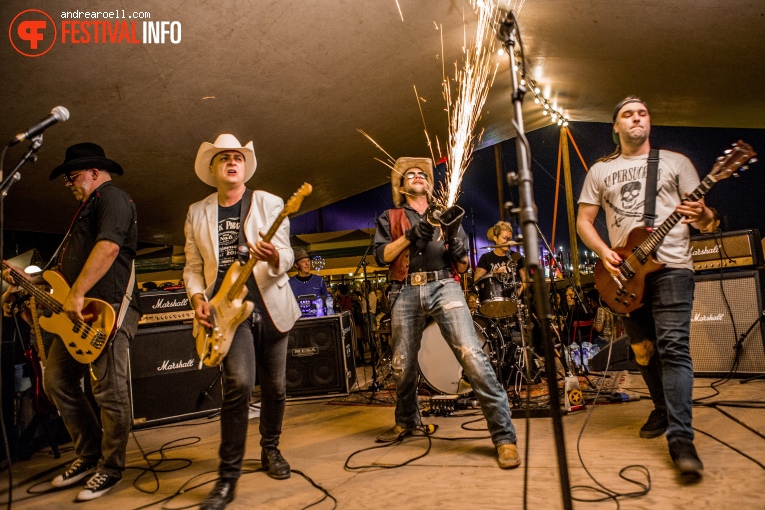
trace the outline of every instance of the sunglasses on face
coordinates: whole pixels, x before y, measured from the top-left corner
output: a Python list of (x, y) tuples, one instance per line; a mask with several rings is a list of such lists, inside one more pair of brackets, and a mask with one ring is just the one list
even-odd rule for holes
[(65, 173), (64, 176), (65, 183), (73, 183), (80, 175), (84, 173), (84, 170), (73, 174)]
[(407, 172), (403, 175), (408, 179), (413, 179), (416, 177), (418, 177), (422, 179), (426, 179), (427, 178), (426, 174), (422, 172), (418, 172), (410, 171), (411, 172)]

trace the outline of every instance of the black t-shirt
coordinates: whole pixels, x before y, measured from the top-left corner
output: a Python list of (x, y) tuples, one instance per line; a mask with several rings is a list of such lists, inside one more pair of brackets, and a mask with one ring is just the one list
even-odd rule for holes
[[(218, 271), (213, 294), (217, 293), (230, 266), (238, 261), (238, 251), (242, 199), (235, 204), (227, 207), (218, 205), (218, 223), (219, 257)], [(254, 303), (257, 311), (264, 311), (265, 307), (256, 283), (253, 277), (248, 277), (246, 284), (248, 291), (246, 299)]]
[[(123, 299), (131, 273), (137, 247), (137, 215), (135, 205), (128, 194), (116, 187), (112, 181), (107, 181), (94, 190), (86, 202), (81, 206), (59, 257), (58, 268), (71, 286), (81, 272), (89, 255), (98, 241), (105, 240), (112, 241), (120, 247), (118, 255), (114, 262), (103, 277), (86, 293), (86, 297), (102, 299), (112, 304), (119, 304)], [(137, 285), (134, 285), (133, 294), (137, 296)], [(138, 304), (139, 299), (133, 299), (132, 303)]]
[(491, 273), (502, 267), (504, 267), (515, 264), (515, 273), (517, 281), (521, 283), (521, 278), (520, 269), (524, 268), (524, 260), (523, 256), (516, 252), (509, 249), (507, 256), (498, 255), (491, 251), (482, 255), (477, 264), (477, 268), (483, 268), (487, 273)]

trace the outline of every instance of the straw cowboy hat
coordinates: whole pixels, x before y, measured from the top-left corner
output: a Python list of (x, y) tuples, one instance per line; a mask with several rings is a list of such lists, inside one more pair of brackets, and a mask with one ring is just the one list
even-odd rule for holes
[(257, 161), (255, 156), (253, 142), (249, 141), (246, 145), (242, 146), (236, 137), (230, 134), (222, 134), (217, 137), (214, 143), (203, 142), (198, 151), (195, 162), (195, 171), (200, 180), (209, 185), (215, 187), (216, 183), (210, 171), (211, 160), (217, 154), (224, 151), (233, 150), (241, 152), (245, 159), (245, 176), (244, 181), (247, 182), (253, 175), (256, 169)]
[(123, 169), (118, 163), (105, 157), (104, 149), (95, 143), (86, 142), (70, 146), (66, 150), (64, 163), (56, 167), (50, 174), (49, 179), (52, 180), (60, 175), (70, 173), (79, 170), (97, 169), (120, 175), (123, 175)]
[(430, 158), (402, 157), (396, 160), (391, 175), (392, 196), (395, 207), (400, 207), (404, 202), (404, 198), (401, 192), (401, 186), (404, 175), (407, 171), (417, 167), (426, 174), (429, 185), (429, 191), (432, 192), (434, 185), (434, 176), (433, 163)]

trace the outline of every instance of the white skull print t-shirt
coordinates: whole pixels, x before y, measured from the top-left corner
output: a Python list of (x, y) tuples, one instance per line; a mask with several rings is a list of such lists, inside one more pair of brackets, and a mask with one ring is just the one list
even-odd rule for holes
[[(621, 247), (626, 244), (628, 235), (634, 228), (645, 228), (643, 222), (648, 154), (638, 156), (620, 156), (612, 160), (594, 163), (586, 177), (578, 203), (598, 205), (604, 208), (611, 247)], [(686, 193), (692, 193), (700, 183), (698, 172), (685, 155), (661, 149), (657, 178), (657, 191), (654, 228), (658, 228), (674, 211)], [(678, 222), (670, 231), (656, 251), (656, 258), (668, 267), (693, 269), (689, 246), (690, 234), (688, 225)]]

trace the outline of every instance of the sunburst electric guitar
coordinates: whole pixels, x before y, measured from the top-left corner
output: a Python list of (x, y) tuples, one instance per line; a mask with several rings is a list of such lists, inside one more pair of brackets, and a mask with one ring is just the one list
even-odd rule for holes
[(74, 359), (83, 364), (91, 363), (98, 358), (114, 331), (116, 315), (111, 305), (105, 301), (94, 298), (85, 298), (81, 314), (85, 320), (72, 320), (63, 310), (62, 300), (69, 294), (70, 287), (62, 275), (56, 271), (50, 270), (43, 273), (44, 280), (48, 282), (52, 290), (50, 294), (35, 285), (31, 281), (3, 261), (2, 267), (9, 270), (15, 283), (36, 299), (37, 303), (52, 312), (51, 317), (39, 317), (39, 324), (43, 329), (61, 337), (65, 346)]
[[(625, 246), (613, 250), (623, 259), (618, 268), (619, 272), (617, 276), (608, 271), (601, 260), (597, 261), (594, 270), (595, 285), (601, 295), (601, 301), (618, 314), (629, 314), (642, 306), (645, 289), (645, 280), (649, 274), (661, 269), (665, 266), (654, 258), (654, 252), (668, 233), (683, 217), (678, 212), (674, 212), (652, 233), (641, 227), (633, 229), (629, 234)], [(699, 201), (718, 182), (735, 174), (747, 161), (754, 162), (756, 154), (751, 146), (739, 140), (724, 156), (720, 157), (712, 169), (686, 201)]]
[[(245, 300), (248, 290), (245, 285), (252, 274), (253, 269), (258, 260), (250, 255), (248, 262), (242, 265), (235, 261), (227, 270), (219, 290), (209, 301), (210, 314), (208, 321), (212, 324), (212, 328), (202, 326), (195, 317), (192, 332), (196, 340), (196, 346), (200, 361), (199, 367), (201, 370), (203, 364), (210, 367), (219, 365), (227, 354), (237, 328), (253, 311), (254, 303)], [(298, 211), (304, 198), (311, 194), (312, 186), (305, 182), (288, 201), (266, 234), (262, 237), (262, 241), (269, 242), (276, 232), (284, 219)]]

